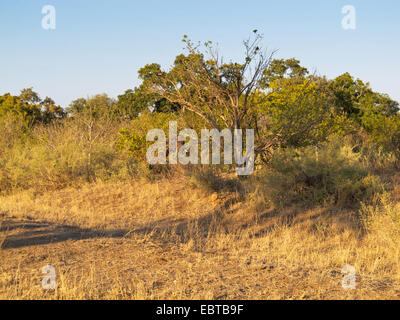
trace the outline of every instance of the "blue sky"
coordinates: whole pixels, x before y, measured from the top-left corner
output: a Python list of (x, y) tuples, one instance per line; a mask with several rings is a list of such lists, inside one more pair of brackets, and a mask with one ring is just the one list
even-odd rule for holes
[[(183, 47), (181, 40), (185, 33), (193, 40), (218, 42), (225, 60), (238, 59), (242, 56), (242, 42), (255, 28), (265, 35), (264, 44), (272, 50), (277, 49), (276, 58), (297, 58), (310, 70), (332, 78), (346, 72), (369, 82), (374, 90), (386, 93), (400, 102), (400, 87), (398, 79), (400, 68), (400, 0), (343, 0), (283, 0), (237, 1), (233, 0), (195, 1), (172, 0), (168, 1), (88, 0), (0, 0), (0, 95), (7, 92), (18, 94), (20, 89), (32, 86), (42, 97), (50, 96), (59, 104), (66, 106), (74, 99), (104, 92), (114, 97), (128, 89), (138, 85), (137, 70), (148, 63), (159, 62), (165, 69), (172, 64), (175, 56), (181, 52)], [(343, 15), (341, 10), (344, 5), (352, 5), (356, 8), (357, 26), (355, 30), (344, 30), (341, 25)], [(53, 5), (56, 10), (56, 30), (44, 30), (41, 26), (42, 15), (41, 10), (44, 5)]]

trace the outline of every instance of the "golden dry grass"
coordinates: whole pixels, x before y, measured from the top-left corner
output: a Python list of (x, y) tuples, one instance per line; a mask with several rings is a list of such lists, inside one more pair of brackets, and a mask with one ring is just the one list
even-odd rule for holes
[[(90, 184), (78, 189), (71, 188), (43, 194), (26, 191), (0, 198), (0, 298), (5, 299), (398, 299), (400, 295), (400, 246), (397, 238), (386, 239), (376, 230), (365, 234), (360, 227), (357, 212), (320, 207), (307, 210), (296, 207), (276, 209), (255, 193), (240, 200), (236, 193), (214, 194), (193, 188), (183, 176), (155, 182), (119, 182)], [(55, 266), (57, 278), (55, 290), (43, 290), (41, 286), (42, 267), (48, 264)], [(341, 284), (343, 277), (341, 270), (344, 265), (353, 265), (357, 271), (356, 290), (344, 290)]]

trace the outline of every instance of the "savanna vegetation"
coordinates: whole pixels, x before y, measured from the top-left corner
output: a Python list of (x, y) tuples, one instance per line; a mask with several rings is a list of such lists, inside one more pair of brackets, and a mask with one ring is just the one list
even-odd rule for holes
[[(261, 36), (256, 31), (244, 43), (244, 57), (242, 62), (224, 61), (214, 43), (194, 43), (185, 36), (186, 51), (176, 57), (173, 65), (165, 71), (156, 62), (139, 69), (140, 86), (127, 90), (115, 99), (102, 94), (74, 100), (68, 107), (59, 107), (49, 96), (43, 99), (31, 88), (23, 89), (18, 97), (7, 93), (0, 98), (0, 298), (69, 299), (340, 299), (400, 298), (400, 121), (399, 104), (387, 95), (374, 91), (369, 84), (346, 73), (332, 79), (310, 73), (297, 59), (277, 59), (277, 53), (264, 51)], [(171, 120), (177, 121), (179, 128), (208, 129), (255, 129), (256, 168), (251, 176), (236, 176), (234, 167), (229, 165), (148, 165), (145, 154), (151, 142), (145, 141), (149, 129), (158, 128), (167, 132)], [(58, 279), (56, 290), (44, 291), (41, 287), (41, 268), (48, 263), (56, 267)], [(346, 265), (353, 265), (357, 272), (357, 290), (343, 290), (341, 268)]]

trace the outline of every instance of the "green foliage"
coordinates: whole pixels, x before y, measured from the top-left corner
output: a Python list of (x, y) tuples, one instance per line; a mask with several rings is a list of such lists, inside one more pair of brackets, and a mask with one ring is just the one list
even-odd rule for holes
[(337, 109), (342, 111), (355, 121), (361, 124), (363, 117), (381, 114), (388, 116), (396, 114), (399, 110), (399, 106), (397, 102), (390, 99), (387, 95), (383, 95), (375, 92), (371, 89), (369, 83), (365, 83), (359, 79), (355, 79), (348, 73), (346, 73), (330, 81), (329, 85), (335, 98), (335, 105)]
[[(386, 153), (393, 153), (400, 161), (400, 114), (394, 112), (388, 105), (393, 105), (390, 99), (384, 96), (375, 96), (374, 100), (367, 102), (365, 102), (363, 114), (361, 118), (361, 125), (367, 132), (370, 142), (378, 148), (382, 148)], [(374, 103), (375, 98), (381, 101), (385, 101), (382, 103)]]
[[(139, 71), (145, 91), (181, 107), (183, 113), (191, 113), (204, 122), (206, 127), (219, 129), (252, 128), (256, 131), (255, 152), (266, 162), (275, 148), (290, 146), (298, 147), (316, 144), (326, 140), (331, 135), (343, 136), (353, 130), (354, 125), (349, 118), (356, 119), (358, 126), (363, 110), (362, 105), (366, 105), (367, 97), (378, 97), (368, 86), (359, 80), (354, 80), (348, 73), (332, 81), (327, 81), (324, 77), (308, 76), (308, 70), (295, 59), (272, 59), (272, 55), (267, 57), (260, 46), (261, 37), (256, 31), (254, 36), (244, 41), (245, 53), (244, 61), (238, 62), (223, 63), (216, 49), (211, 42), (206, 42), (203, 48), (200, 44), (195, 44), (185, 36), (183, 40), (186, 45), (187, 54), (181, 54), (176, 57), (173, 66), (167, 71), (162, 71), (159, 64), (153, 63), (147, 65)], [(391, 105), (390, 101), (385, 101), (381, 98), (381, 104)]]
[(41, 123), (49, 123), (55, 119), (62, 119), (65, 115), (64, 110), (54, 102), (51, 98), (47, 97), (43, 100), (40, 99), (39, 95), (30, 88), (21, 90), (20, 96), (13, 96), (8, 93), (0, 97), (0, 122), (7, 118), (12, 118), (14, 122), (24, 123), (24, 125), (19, 128), (25, 133), (36, 124)]
[(371, 92), (371, 90), (368, 83), (365, 83), (358, 79), (356, 81), (349, 73), (345, 73), (331, 81), (330, 86), (335, 98), (335, 106), (340, 110), (346, 113), (350, 117), (356, 118), (361, 112), (360, 107), (360, 99), (364, 97), (367, 94)]
[(66, 116), (65, 112), (61, 106), (55, 104), (54, 100), (48, 97), (46, 97), (41, 103), (42, 122), (47, 123), (49, 123), (54, 120), (59, 119), (60, 119)]
[(283, 59), (276, 59), (272, 60), (268, 68), (264, 72), (264, 77), (262, 81), (262, 87), (269, 87), (269, 84), (274, 81), (286, 78), (303, 78), (308, 74), (308, 70), (300, 65), (300, 61), (293, 58), (285, 60)]
[(6, 95), (0, 96), (0, 119), (11, 118), (15, 119), (16, 121), (20, 120), (24, 122), (25, 129), (27, 129), (33, 125), (41, 120), (41, 116), (40, 107), (37, 105), (31, 105), (25, 102), (21, 98), (8, 94), (4, 94)]
[(142, 113), (140, 117), (133, 119), (130, 123), (128, 128), (121, 129), (118, 133), (119, 137), (117, 144), (117, 148), (124, 153), (125, 153), (128, 158), (133, 158), (137, 163), (146, 161), (146, 154), (147, 148), (154, 142), (146, 142), (146, 134), (152, 129), (160, 129), (164, 131), (168, 140), (169, 130), (169, 122), (177, 119), (176, 115), (167, 113), (147, 112)]
[(242, 63), (235, 62), (227, 63), (222, 62), (210, 41), (201, 46), (193, 43), (185, 36), (183, 40), (186, 45), (187, 54), (181, 54), (176, 57), (173, 66), (167, 71), (161, 71), (159, 64), (151, 64), (146, 66), (139, 72), (148, 91), (166, 99), (171, 103), (179, 105), (184, 112), (190, 112), (207, 122), (209, 127), (218, 129), (225, 128), (248, 128), (250, 110), (256, 102), (252, 97), (253, 91), (258, 87), (264, 71), (269, 62), (269, 58), (264, 55), (259, 45), (261, 35), (255, 34), (253, 38), (244, 42), (245, 50), (245, 57)]
[(365, 83), (359, 79), (354, 79), (348, 72), (329, 82), (329, 86), (334, 96), (334, 104), (336, 109), (345, 113), (348, 118), (367, 132), (370, 141), (375, 145), (377, 149), (382, 148), (387, 152), (393, 152), (400, 160), (400, 123), (399, 104), (387, 95), (375, 92), (370, 88), (369, 83)]
[(284, 78), (272, 81), (269, 86), (271, 93), (265, 97), (261, 94), (260, 99), (266, 99), (257, 111), (258, 133), (259, 139), (266, 141), (265, 145), (270, 148), (271, 146), (275, 148), (292, 146), (297, 147), (301, 147), (309, 145), (313, 145), (326, 140), (331, 134), (343, 135), (347, 132), (349, 125), (344, 117), (336, 113), (330, 94), (326, 87), (326, 83), (325, 79)]
[(273, 156), (268, 170), (261, 175), (265, 181), (266, 187), (277, 204), (281, 204), (293, 202), (299, 202), (315, 204), (329, 203), (344, 206), (358, 206), (360, 201), (371, 198), (375, 194), (383, 191), (383, 186), (378, 177), (368, 174), (368, 170), (363, 164), (360, 154), (354, 152), (352, 146), (344, 145), (339, 141), (333, 141), (318, 147), (308, 147), (300, 149), (290, 148), (278, 151)]
[(363, 118), (363, 124), (370, 136), (370, 140), (375, 144), (384, 148), (385, 151), (390, 152), (394, 152), (400, 160), (400, 115), (386, 116), (379, 114), (372, 115), (374, 116), (366, 115)]
[[(168, 113), (180, 111), (181, 107), (179, 103), (171, 102), (169, 100), (162, 96), (149, 90), (150, 87), (155, 84), (160, 84), (160, 78), (164, 75), (159, 64), (153, 63), (145, 66), (138, 71), (138, 76), (143, 82), (141, 86), (135, 90), (136, 96), (137, 101), (141, 102), (143, 108), (142, 110), (148, 109), (152, 111)], [(175, 64), (178, 64), (179, 59), (177, 56)]]
[(118, 99), (116, 105), (116, 112), (122, 117), (128, 119), (132, 119), (136, 117), (144, 110), (149, 107), (149, 102), (147, 98), (146, 100), (146, 95), (142, 94), (139, 89), (135, 88), (135, 90), (130, 89), (126, 90), (124, 94), (118, 96)]
[(66, 110), (68, 114), (72, 117), (84, 117), (93, 119), (110, 118), (116, 118), (117, 116), (115, 109), (116, 101), (105, 94), (98, 94), (88, 98), (89, 99), (79, 98), (71, 102), (70, 106)]
[(87, 104), (87, 102), (85, 98), (79, 98), (74, 100), (70, 103), (69, 107), (66, 108), (67, 113), (71, 116), (73, 116), (82, 113), (85, 108), (86, 108)]

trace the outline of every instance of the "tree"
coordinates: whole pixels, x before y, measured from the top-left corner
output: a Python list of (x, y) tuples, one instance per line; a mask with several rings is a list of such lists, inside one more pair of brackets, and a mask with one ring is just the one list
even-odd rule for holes
[(120, 116), (125, 117), (129, 119), (132, 119), (138, 116), (143, 109), (141, 105), (138, 105), (137, 100), (135, 96), (135, 91), (131, 89), (127, 90), (126, 90), (124, 94), (118, 96), (116, 105), (116, 109)]
[(116, 101), (104, 93), (95, 95), (87, 99), (83, 98), (79, 98), (75, 100), (73, 100), (67, 109), (68, 114), (73, 117), (80, 116), (84, 115), (96, 119), (103, 117), (116, 117)]
[[(123, 118), (131, 119), (131, 120), (137, 117), (144, 111), (149, 110), (157, 112), (161, 112), (166, 113), (176, 112), (179, 108), (176, 104), (172, 104), (167, 100), (154, 94), (149, 93), (145, 90), (145, 86), (143, 84), (137, 88), (126, 90), (124, 94), (118, 96), (118, 98), (115, 109), (118, 115)], [(140, 73), (142, 69), (138, 71)]]
[(255, 108), (254, 91), (260, 88), (260, 84), (263, 77), (263, 73), (270, 63), (272, 55), (268, 55), (260, 48), (261, 36), (255, 31), (254, 37), (244, 41), (245, 53), (244, 61), (240, 63), (224, 63), (220, 57), (218, 52), (209, 41), (204, 44), (208, 60), (200, 49), (200, 45), (194, 45), (185, 35), (184, 40), (188, 55), (180, 55), (176, 57), (173, 68), (168, 72), (161, 71), (153, 65), (146, 66), (153, 70), (146, 79), (147, 90), (181, 106), (183, 110), (192, 112), (206, 121), (211, 127), (219, 129), (225, 127), (233, 129), (249, 128), (249, 117)]
[(55, 104), (54, 100), (46, 96), (46, 97), (41, 103), (42, 122), (48, 123), (55, 119), (59, 119), (63, 118), (66, 114), (62, 107), (58, 105)]
[(19, 97), (20, 97), (22, 101), (28, 104), (37, 104), (40, 102), (40, 98), (38, 94), (38, 93), (35, 92), (31, 86), (30, 88), (26, 88), (21, 90)]
[(68, 109), (68, 113), (70, 114), (68, 121), (77, 126), (77, 131), (79, 134), (80, 145), (83, 146), (86, 156), (86, 173), (88, 181), (92, 181), (95, 176), (95, 171), (93, 159), (96, 151), (96, 146), (102, 141), (107, 141), (112, 134), (115, 128), (115, 122), (117, 117), (115, 111), (115, 100), (107, 96), (107, 94), (98, 94), (87, 99), (81, 98), (72, 101)]
[(371, 89), (369, 83), (365, 83), (359, 79), (355, 79), (348, 73), (346, 73), (330, 81), (329, 85), (335, 98), (335, 105), (338, 111), (343, 111), (346, 115), (357, 123), (365, 128), (366, 122), (370, 122), (372, 117), (380, 115), (389, 117), (398, 113), (399, 111), (399, 103), (391, 99), (388, 95), (375, 92)]
[(156, 93), (147, 90), (149, 86), (151, 87), (163, 73), (159, 64), (153, 63), (140, 68), (138, 72), (139, 77), (143, 82), (140, 87), (136, 91), (138, 100), (142, 102), (144, 106), (152, 111), (166, 113), (174, 113), (180, 110), (181, 106), (177, 103), (171, 102), (164, 97)]
[(304, 145), (326, 138), (329, 119), (333, 117), (332, 101), (325, 81), (313, 76), (306, 77), (308, 70), (300, 65), (297, 59), (272, 60), (273, 52), (269, 54), (261, 48), (262, 36), (255, 30), (253, 36), (243, 42), (244, 48), (244, 58), (241, 63), (235, 62), (224, 63), (215, 47), (209, 41), (204, 44), (205, 50), (201, 51), (201, 44), (194, 45), (185, 35), (183, 40), (186, 45), (187, 54), (178, 55), (170, 71), (162, 71), (158, 64), (147, 65), (144, 80), (147, 90), (181, 106), (183, 112), (190, 112), (202, 119), (211, 127), (217, 129), (228, 128), (232, 130), (252, 128), (256, 130), (256, 154), (267, 155), (272, 147), (288, 145)]
[(400, 124), (399, 103), (391, 99), (388, 95), (375, 92), (371, 89), (369, 83), (366, 83), (359, 79), (355, 79), (348, 73), (346, 73), (330, 81), (330, 88), (334, 96), (336, 109), (344, 112), (351, 121), (367, 132), (370, 141), (388, 151), (394, 152), (399, 159), (400, 157)]
[(266, 97), (266, 102), (261, 104), (257, 113), (257, 134), (259, 138), (263, 143), (259, 145), (264, 149), (258, 151), (262, 154), (268, 154), (271, 147), (286, 147), (290, 146), (299, 147), (315, 144), (325, 140), (329, 135), (338, 132), (343, 123), (344, 119), (337, 114), (335, 110), (331, 93), (328, 89), (327, 79), (310, 76), (306, 78), (299, 76), (297, 77), (287, 77), (277, 78), (269, 82), (269, 93)]
[(0, 97), (0, 118), (9, 117), (19, 118), (25, 121), (27, 126), (32, 126), (35, 122), (40, 121), (41, 116), (40, 114), (40, 110), (39, 106), (35, 105), (31, 105), (23, 101), (20, 97), (11, 95), (8, 93)]
[(39, 94), (32, 90), (32, 88), (28, 88), (26, 89), (22, 89), (19, 96), (12, 96), (9, 94), (2, 96), (0, 100), (0, 114), (7, 114), (10, 116), (18, 117), (26, 121), (27, 126), (31, 126), (37, 123), (48, 123), (54, 119), (65, 117), (65, 112), (60, 106), (55, 104), (54, 100), (48, 97), (41, 101)]
[(309, 73), (307, 68), (301, 66), (300, 61), (293, 58), (285, 60), (283, 59), (276, 59), (272, 60), (268, 68), (264, 72), (263, 85), (265, 88), (269, 87), (269, 84), (273, 81), (286, 78), (303, 78)]
[(79, 98), (72, 101), (69, 106), (66, 110), (67, 114), (71, 116), (77, 115), (83, 111), (86, 108), (87, 102), (85, 98)]
[(6, 94), (0, 97), (0, 117), (14, 117), (18, 118), (25, 123), (27, 128), (32, 126), (37, 123), (48, 123), (54, 119), (65, 117), (65, 112), (60, 106), (55, 104), (54, 100), (48, 97), (41, 101), (39, 94), (32, 90), (32, 88), (28, 88), (26, 89), (22, 89), (19, 96), (13, 96), (9, 94)]

